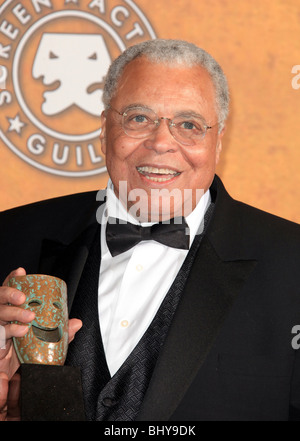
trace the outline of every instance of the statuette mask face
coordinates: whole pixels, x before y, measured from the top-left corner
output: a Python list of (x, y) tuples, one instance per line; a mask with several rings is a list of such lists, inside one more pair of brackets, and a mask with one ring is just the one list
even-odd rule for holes
[(23, 292), (26, 296), (26, 301), (21, 307), (25, 309), (29, 309), (35, 313), (35, 318), (29, 325), (29, 330), (24, 337), (14, 338), (14, 345), (19, 359), (21, 363), (25, 363), (59, 365), (63, 365), (66, 357), (68, 345), (68, 321), (67, 298), (67, 290), (65, 282), (58, 278), (52, 276), (31, 274), (29, 275), (12, 277), (9, 281), (9, 286), (16, 288)]

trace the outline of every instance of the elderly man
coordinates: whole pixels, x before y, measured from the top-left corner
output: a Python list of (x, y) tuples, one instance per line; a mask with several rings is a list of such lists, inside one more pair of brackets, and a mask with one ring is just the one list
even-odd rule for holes
[[(25, 334), (35, 314), (17, 307), (24, 302), (24, 294), (6, 286), (9, 274), (42, 273), (55, 275), (67, 281), (70, 307), (70, 343), (67, 363), (81, 368), (87, 419), (109, 421), (152, 420), (277, 420), (298, 419), (300, 414), (300, 366), (297, 345), (292, 344), (294, 327), (300, 323), (300, 279), (299, 275), (300, 239), (299, 226), (233, 200), (214, 171), (220, 155), (229, 100), (226, 79), (219, 65), (209, 54), (193, 45), (182, 41), (154, 40), (129, 48), (112, 65), (107, 75), (104, 93), (105, 110), (102, 115), (101, 143), (110, 177), (105, 202), (102, 193), (91, 192), (55, 199), (7, 211), (1, 214), (1, 274), (5, 282), (0, 291), (0, 320), (6, 331), (6, 348), (2, 350), (0, 365), (2, 383), (1, 396), (4, 419), (8, 380), (19, 366), (10, 338)], [(9, 324), (17, 319), (25, 325)]]

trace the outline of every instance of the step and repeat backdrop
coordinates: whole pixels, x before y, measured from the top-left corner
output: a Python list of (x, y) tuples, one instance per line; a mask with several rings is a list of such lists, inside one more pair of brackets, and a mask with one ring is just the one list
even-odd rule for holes
[(0, 2), (0, 210), (52, 197), (105, 187), (107, 180), (105, 159), (101, 153), (99, 139), (99, 117), (102, 111), (101, 102), (103, 79), (112, 60), (129, 46), (148, 39), (163, 38), (185, 39), (203, 47), (219, 61), (228, 77), (231, 95), (231, 110), (223, 143), (222, 157), (217, 171), (232, 196), (257, 207), (294, 221), (300, 222), (300, 0), (44, 0), (7, 0)]

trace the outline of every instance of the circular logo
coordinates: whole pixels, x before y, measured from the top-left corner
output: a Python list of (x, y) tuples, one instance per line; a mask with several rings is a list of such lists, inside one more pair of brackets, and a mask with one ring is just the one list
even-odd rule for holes
[(106, 171), (105, 160), (101, 152), (99, 137), (100, 131), (100, 116), (103, 109), (102, 98), (104, 78), (111, 62), (128, 47), (145, 40), (156, 38), (154, 31), (144, 14), (132, 0), (6, 0), (0, 8), (1, 21), (0, 26), (0, 142), (23, 160), (45, 172), (68, 177), (85, 177), (101, 173)]

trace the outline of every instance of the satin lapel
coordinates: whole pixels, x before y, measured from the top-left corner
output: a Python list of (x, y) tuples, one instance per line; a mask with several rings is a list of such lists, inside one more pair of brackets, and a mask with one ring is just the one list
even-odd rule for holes
[(178, 405), (203, 363), (219, 332), (220, 328), (228, 314), (235, 299), (255, 265), (256, 261), (246, 261), (224, 262), (219, 258), (206, 236), (201, 245), (193, 265), (179, 305), (158, 361), (138, 419), (143, 420), (168, 420)]
[(78, 285), (89, 251), (91, 245), (97, 230), (98, 225), (95, 221), (81, 233), (74, 241), (67, 245), (51, 240), (45, 239), (42, 246), (39, 271), (45, 274), (49, 274), (63, 279), (67, 283), (68, 299), (68, 306), (70, 312), (72, 304)]

